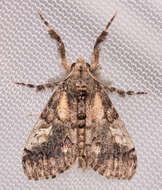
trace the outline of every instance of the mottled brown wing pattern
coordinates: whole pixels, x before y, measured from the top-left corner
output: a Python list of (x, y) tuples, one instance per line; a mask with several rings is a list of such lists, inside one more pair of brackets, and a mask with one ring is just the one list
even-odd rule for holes
[[(35, 125), (29, 136), (24, 149), (22, 161), (24, 172), (28, 177), (30, 179), (35, 179), (35, 180), (52, 177), (53, 179), (57, 173), (61, 173), (66, 170), (75, 162), (76, 156), (76, 129), (71, 127), (75, 121), (75, 106), (71, 108), (68, 102), (68, 97), (61, 84), (56, 90), (50, 99)], [(75, 102), (71, 105), (71, 106), (75, 105)], [(72, 101), (76, 100), (71, 100)]]
[(20, 82), (14, 82), (18, 85), (34, 88), (38, 91), (41, 91), (47, 88), (53, 89), (58, 86), (48, 102), (35, 125), (28, 138), (24, 149), (22, 161), (24, 172), (28, 177), (28, 178), (37, 180), (51, 177), (55, 177), (57, 173), (61, 173), (73, 165), (76, 159), (78, 160), (78, 167), (83, 169), (92, 168), (99, 173), (107, 178), (130, 179), (135, 173), (137, 165), (137, 159), (134, 145), (124, 125), (106, 93), (105, 90), (111, 92), (115, 92), (124, 97), (126, 95), (133, 95), (146, 94), (146, 92), (135, 92), (131, 90), (125, 92), (124, 90), (115, 88), (116, 87), (102, 85), (95, 76), (95, 71), (99, 65), (99, 44), (104, 41), (108, 33), (108, 29), (116, 15), (116, 13), (110, 20), (102, 33), (98, 37), (94, 46), (93, 53), (93, 60), (90, 66), (83, 58), (79, 58), (73, 63), (67, 63), (64, 44), (59, 35), (47, 22), (39, 12), (39, 14), (44, 23), (48, 28), (50, 36), (57, 41), (59, 51), (63, 66), (68, 72), (66, 78), (61, 82), (50, 82), (39, 85), (27, 84)]
[(120, 120), (119, 116), (106, 93), (102, 87), (100, 89), (96, 90), (90, 100), (87, 99), (87, 110), (86, 143), (87, 149), (86, 147), (88, 165), (100, 174), (110, 178), (126, 179), (130, 179), (134, 174), (136, 170), (137, 161), (136, 152), (132, 141), (125, 127), (123, 122)]

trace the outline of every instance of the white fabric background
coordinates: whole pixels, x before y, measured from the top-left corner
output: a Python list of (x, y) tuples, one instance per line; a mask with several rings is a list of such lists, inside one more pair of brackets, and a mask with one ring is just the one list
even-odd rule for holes
[[(0, 5), (0, 116), (0, 189), (4, 190), (33, 189), (41, 190), (48, 189), (67, 189), (71, 190), (75, 189), (128, 190), (140, 189), (145, 190), (151, 189), (156, 190), (162, 189), (162, 114), (160, 96), (161, 85), (162, 61), (162, 0), (118, 0), (106, 0), (102, 1), (92, 0), (82, 1), (84, 0), (42, 0), (38, 1), (8, 0), (1, 0)], [(47, 29), (38, 16), (37, 10), (41, 11), (44, 16), (49, 22), (60, 34), (65, 44), (66, 48), (68, 61), (75, 61), (80, 55), (90, 62), (92, 50), (96, 38), (116, 11), (118, 14), (111, 26), (109, 31), (109, 35), (102, 47), (100, 62), (101, 63), (100, 76), (100, 81), (113, 81), (114, 86), (119, 87), (125, 90), (144, 90), (150, 93), (147, 95), (135, 96), (122, 98), (117, 95), (110, 95), (113, 102), (128, 130), (134, 142), (137, 151), (138, 161), (138, 166), (136, 174), (131, 181), (117, 180), (109, 180), (91, 170), (83, 172), (75, 166), (65, 173), (58, 175), (55, 179), (43, 180), (37, 182), (28, 180), (24, 174), (21, 165), (22, 150), (28, 135), (38, 116), (30, 117), (23, 116), (27, 113), (41, 112), (52, 93), (50, 91), (36, 94), (34, 90), (17, 86), (12, 83), (14, 81), (37, 84), (44, 82), (51, 78), (59, 79), (65, 74), (58, 55), (55, 41), (51, 40), (48, 35)]]

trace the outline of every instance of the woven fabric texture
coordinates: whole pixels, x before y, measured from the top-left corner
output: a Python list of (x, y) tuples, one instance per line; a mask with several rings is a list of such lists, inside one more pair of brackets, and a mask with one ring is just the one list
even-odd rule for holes
[[(84, 0), (41, 0), (37, 1), (9, 0), (0, 0), (0, 7), (0, 116), (0, 189), (4, 190), (33, 189), (42, 190), (46, 189), (51, 190), (62, 189), (77, 190), (87, 190), (91, 189), (96, 190), (132, 190), (139, 189), (146, 190), (150, 189), (155, 190), (162, 188), (162, 117), (161, 95), (162, 52), (162, 0), (141, 0), (137, 1), (131, 0), (106, 0), (102, 1), (92, 0), (82, 1)], [(66, 49), (68, 62), (75, 62), (78, 56), (84, 57), (87, 62), (90, 62), (94, 43), (98, 35), (104, 28), (116, 11), (117, 15), (109, 30), (109, 35), (101, 47), (100, 64), (101, 64), (99, 80), (104, 81), (112, 81), (114, 86), (125, 90), (148, 91), (148, 95), (134, 96), (122, 98), (117, 95), (110, 94), (111, 99), (133, 140), (137, 151), (138, 162), (138, 166), (136, 174), (130, 181), (120, 180), (110, 180), (98, 174), (92, 170), (87, 170), (84, 172), (75, 166), (66, 172), (57, 176), (55, 179), (44, 180), (36, 182), (30, 181), (24, 176), (21, 164), (22, 151), (26, 140), (38, 116), (27, 117), (23, 114), (41, 112), (53, 92), (49, 91), (36, 94), (34, 90), (14, 85), (13, 81), (28, 83), (39, 84), (47, 81), (52, 78), (57, 80), (62, 78), (66, 72), (62, 66), (57, 50), (56, 42), (49, 38), (46, 27), (42, 22), (37, 12), (39, 10), (46, 19), (55, 29), (61, 36), (64, 42)]]

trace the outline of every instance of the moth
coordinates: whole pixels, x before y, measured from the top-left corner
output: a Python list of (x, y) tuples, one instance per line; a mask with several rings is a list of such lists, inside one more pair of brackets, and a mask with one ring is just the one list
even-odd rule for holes
[(22, 164), (25, 175), (30, 179), (38, 180), (41, 179), (55, 178), (58, 173), (61, 173), (69, 169), (73, 165), (75, 161), (78, 161), (78, 167), (84, 171), (89, 167), (107, 178), (130, 179), (135, 173), (137, 165), (137, 159), (135, 147), (122, 121), (108, 96), (107, 92), (115, 92), (124, 97), (125, 95), (146, 94), (146, 92), (125, 91), (111, 86), (102, 84), (95, 76), (95, 72), (99, 66), (99, 46), (105, 39), (108, 34), (108, 29), (114, 19), (116, 14), (110, 20), (102, 33), (98, 37), (95, 43), (93, 51), (91, 64), (87, 63), (83, 58), (79, 58), (73, 63), (68, 63), (66, 59), (66, 55), (64, 43), (59, 35), (49, 24), (39, 12), (39, 14), (41, 19), (47, 27), (50, 37), (56, 41), (58, 46), (58, 51), (60, 55), (62, 64), (67, 71), (67, 76), (63, 81), (57, 82), (49, 82), (39, 85), (28, 84), (16, 82), (16, 84), (33, 88), (39, 91), (45, 90), (47, 88), (53, 89), (53, 93), (47, 104), (38, 119), (28, 138), (23, 151)]

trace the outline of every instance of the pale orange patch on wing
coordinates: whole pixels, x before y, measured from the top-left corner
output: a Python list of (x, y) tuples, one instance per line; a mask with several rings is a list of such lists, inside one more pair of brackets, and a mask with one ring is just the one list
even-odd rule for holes
[(99, 121), (104, 117), (104, 108), (102, 102), (102, 100), (98, 92), (96, 92), (94, 99), (92, 110), (92, 119)]
[(64, 121), (69, 119), (70, 117), (69, 118), (70, 111), (68, 103), (68, 98), (66, 92), (62, 92), (61, 96), (60, 97), (59, 104), (57, 110), (58, 108), (58, 114), (61, 120)]

